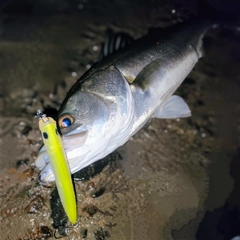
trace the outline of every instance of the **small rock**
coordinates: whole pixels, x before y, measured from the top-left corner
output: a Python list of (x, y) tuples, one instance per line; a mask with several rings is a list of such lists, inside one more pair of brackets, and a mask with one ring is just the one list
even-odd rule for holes
[(29, 205), (25, 208), (25, 212), (29, 214), (35, 213), (40, 210), (43, 206), (44, 202), (43, 204), (43, 198), (39, 196), (38, 196), (32, 200)]
[(96, 214), (97, 211), (98, 213), (99, 209), (97, 207), (91, 204), (90, 204), (86, 206), (82, 209), (82, 211), (87, 213), (88, 215), (92, 217), (95, 213)]

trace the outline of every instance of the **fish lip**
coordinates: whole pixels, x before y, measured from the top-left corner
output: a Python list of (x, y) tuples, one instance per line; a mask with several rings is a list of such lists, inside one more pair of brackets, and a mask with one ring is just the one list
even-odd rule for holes
[(55, 177), (53, 172), (52, 167), (50, 164), (50, 163), (48, 164), (42, 169), (40, 175), (39, 173), (38, 181), (40, 184), (45, 186), (50, 182), (51, 182), (55, 181)]
[(38, 155), (35, 161), (35, 165), (40, 171), (44, 169), (45, 166), (49, 163), (49, 159), (46, 151), (44, 145), (40, 150)]
[(80, 127), (73, 130), (69, 132), (62, 135), (62, 138), (73, 135), (80, 134), (78, 135), (82, 134), (82, 135), (86, 134), (87, 130), (88, 131), (87, 127), (82, 125), (81, 127), (80, 125)]

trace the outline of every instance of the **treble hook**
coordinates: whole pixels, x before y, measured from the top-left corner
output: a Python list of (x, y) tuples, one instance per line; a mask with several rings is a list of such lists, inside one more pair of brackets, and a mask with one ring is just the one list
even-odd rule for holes
[(49, 119), (46, 115), (46, 113), (45, 115), (42, 111), (41, 113), (41, 110), (38, 110), (35, 116), (36, 117), (43, 121), (43, 122), (47, 123), (49, 120)]

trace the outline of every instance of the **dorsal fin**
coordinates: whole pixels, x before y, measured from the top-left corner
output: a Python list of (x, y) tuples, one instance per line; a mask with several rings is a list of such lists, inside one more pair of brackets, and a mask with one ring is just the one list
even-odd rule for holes
[(107, 34), (107, 38), (105, 42), (102, 44), (102, 48), (99, 61), (100, 60), (123, 48), (127, 46), (133, 42), (134, 40), (131, 36), (125, 33), (120, 32), (118, 33), (114, 33), (112, 30), (108, 30)]

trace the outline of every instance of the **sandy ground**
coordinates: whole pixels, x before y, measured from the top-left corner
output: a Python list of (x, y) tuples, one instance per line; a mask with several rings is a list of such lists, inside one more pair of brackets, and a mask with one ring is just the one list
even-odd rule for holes
[[(183, 5), (179, 2), (151, 1), (97, 1), (85, 0), (69, 2), (62, 0), (57, 2), (37, 1), (33, 4), (28, 1), (9, 1), (6, 5), (2, 4), (0, 51), (0, 189), (0, 239), (54, 239), (54, 235), (66, 239), (119, 239), (123, 240), (136, 239), (140, 240), (175, 239), (228, 239), (237, 234), (239, 220), (231, 220), (228, 213), (235, 209), (240, 210), (238, 168), (239, 170), (240, 116), (240, 86), (239, 63), (240, 49), (239, 42), (240, 32), (238, 28), (231, 26), (220, 27), (210, 30), (204, 39), (205, 57), (201, 59), (177, 92), (181, 96), (186, 100), (192, 111), (192, 117), (187, 119), (167, 120), (153, 119), (127, 143), (105, 159), (94, 164), (74, 176), (79, 179), (75, 183), (79, 217), (77, 226), (69, 226), (54, 185), (47, 187), (37, 184), (38, 173), (33, 164), (42, 143), (37, 120), (34, 115), (38, 109), (45, 110), (53, 116), (71, 86), (98, 58), (101, 45), (105, 38), (107, 29), (127, 32), (136, 39), (146, 33), (149, 27), (158, 26), (166, 26), (193, 16), (196, 12), (196, 4), (190, 0)], [(97, 46), (98, 50), (94, 51), (92, 46)], [(220, 225), (221, 230), (215, 230)], [(221, 223), (222, 218), (227, 220)]]

